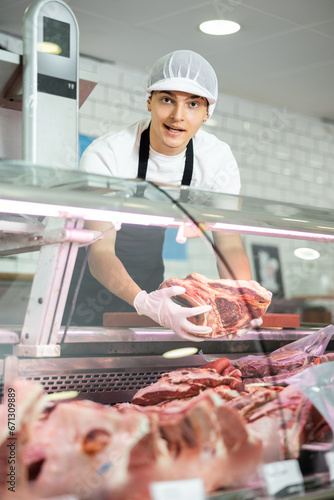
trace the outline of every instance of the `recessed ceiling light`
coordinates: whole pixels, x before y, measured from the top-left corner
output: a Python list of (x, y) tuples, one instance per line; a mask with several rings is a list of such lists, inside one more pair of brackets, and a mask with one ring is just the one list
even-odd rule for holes
[(201, 23), (199, 27), (201, 31), (207, 34), (214, 35), (226, 35), (235, 33), (240, 30), (240, 25), (235, 22), (227, 20), (222, 20), (212, 20)]
[(301, 259), (308, 260), (314, 260), (320, 257), (320, 253), (318, 251), (311, 248), (298, 248), (294, 251), (294, 255), (299, 258)]
[(183, 357), (195, 354), (198, 352), (198, 349), (194, 347), (186, 347), (184, 348), (180, 348), (165, 352), (162, 356), (169, 359), (173, 358), (176, 358)]

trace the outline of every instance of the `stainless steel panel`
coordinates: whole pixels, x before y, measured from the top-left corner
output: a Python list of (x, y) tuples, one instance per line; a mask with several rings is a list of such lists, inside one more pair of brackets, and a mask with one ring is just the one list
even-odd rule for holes
[(203, 362), (203, 358), (198, 355), (174, 360), (167, 360), (162, 357), (123, 357), (78, 358), (28, 359), (19, 359), (19, 378), (35, 381), (43, 385), (46, 393), (60, 392), (74, 390), (79, 391), (79, 399), (88, 399), (107, 404), (113, 404), (121, 402), (130, 402), (133, 396), (139, 389), (157, 381), (163, 373), (186, 366), (200, 366)]

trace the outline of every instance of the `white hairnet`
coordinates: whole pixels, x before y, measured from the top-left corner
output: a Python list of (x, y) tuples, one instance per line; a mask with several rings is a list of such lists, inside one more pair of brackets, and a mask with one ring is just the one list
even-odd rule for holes
[(216, 74), (211, 65), (200, 55), (195, 52), (188, 50), (179, 50), (170, 53), (159, 59), (152, 67), (148, 79), (148, 83), (146, 92), (150, 93), (155, 90), (160, 90), (181, 91), (204, 97), (208, 100), (209, 105), (208, 110), (210, 118), (215, 107), (218, 96), (218, 84)]

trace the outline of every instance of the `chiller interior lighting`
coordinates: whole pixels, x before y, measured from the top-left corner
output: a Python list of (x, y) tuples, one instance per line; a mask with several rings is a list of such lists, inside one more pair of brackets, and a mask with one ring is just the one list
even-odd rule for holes
[(183, 348), (180, 348), (168, 351), (163, 354), (163, 358), (171, 359), (183, 357), (196, 354), (199, 350), (195, 347), (187, 347)]
[(240, 30), (240, 25), (233, 21), (219, 19), (217, 20), (211, 20), (201, 23), (199, 27), (202, 32), (206, 34), (213, 35), (227, 35), (235, 33)]
[(307, 240), (328, 241), (334, 241), (334, 235), (327, 234), (323, 233), (313, 233), (305, 231), (266, 228), (257, 226), (246, 226), (237, 224), (219, 223), (213, 224), (207, 224), (206, 227), (207, 229), (218, 230), (225, 230), (229, 232), (244, 234), (249, 234), (269, 236), (274, 235), (277, 237), (299, 239)]
[(311, 248), (298, 248), (294, 250), (294, 255), (299, 258), (305, 260), (314, 260), (320, 257), (320, 253), (316, 250)]
[(172, 217), (158, 216), (153, 215), (111, 211), (80, 207), (76, 207), (34, 202), (28, 202), (17, 200), (12, 200), (0, 199), (0, 213), (24, 214), (31, 215), (53, 217), (76, 218), (88, 220), (113, 221), (142, 225), (170, 226), (176, 220)]
[(48, 401), (59, 401), (68, 399), (72, 399), (78, 396), (79, 395), (79, 391), (72, 390), (72, 391), (59, 392), (55, 393), (47, 394), (45, 395), (45, 399)]

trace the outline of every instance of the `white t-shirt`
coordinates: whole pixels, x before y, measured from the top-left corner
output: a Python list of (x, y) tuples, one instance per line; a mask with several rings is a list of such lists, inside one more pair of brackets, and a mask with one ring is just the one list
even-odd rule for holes
[[(133, 124), (119, 132), (110, 132), (97, 139), (85, 150), (80, 163), (80, 169), (87, 172), (109, 176), (131, 179), (137, 178), (138, 168), (139, 146), (142, 131), (148, 128), (150, 119)], [(240, 178), (238, 166), (229, 146), (215, 136), (200, 129), (193, 138), (194, 156), (194, 164), (191, 187), (204, 190), (234, 194), (240, 194)], [(178, 155), (168, 156), (158, 153), (150, 147), (149, 157), (146, 180), (159, 183), (171, 184), (177, 186), (181, 185), (185, 162), (185, 151)]]

